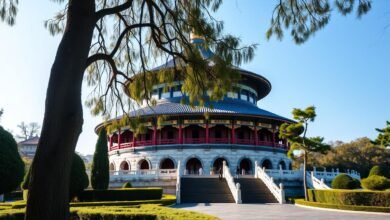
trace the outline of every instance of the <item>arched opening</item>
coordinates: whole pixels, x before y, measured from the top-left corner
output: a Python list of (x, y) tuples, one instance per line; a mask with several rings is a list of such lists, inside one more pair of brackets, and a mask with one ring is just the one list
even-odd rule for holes
[(203, 170), (202, 165), (199, 159), (195, 158), (192, 158), (188, 160), (186, 164), (186, 169), (188, 174), (193, 175), (199, 175), (200, 173), (200, 169), (202, 168)]
[(130, 170), (130, 167), (127, 161), (122, 161), (124, 162), (121, 162), (120, 166), (120, 170), (126, 171)]
[(262, 162), (262, 166), (260, 167), (265, 167), (265, 169), (272, 169), (272, 162), (270, 160), (266, 159)]
[(115, 165), (112, 163), (110, 163), (109, 168), (110, 171), (114, 171), (115, 169)]
[(150, 169), (150, 168), (149, 164), (147, 160), (144, 159), (140, 161), (139, 164), (139, 169), (142, 170), (146, 170)]
[(284, 170), (286, 170), (286, 163), (284, 161), (280, 161), (279, 164), (278, 168)]
[(173, 160), (169, 158), (166, 158), (162, 160), (160, 164), (160, 169), (174, 169), (175, 167)]
[(226, 159), (222, 157), (215, 159), (214, 163), (213, 164), (213, 168), (212, 172), (213, 170), (215, 174), (218, 174), (219, 170), (222, 169), (223, 165), (223, 161), (226, 161), (226, 165), (228, 166), (228, 163)]
[(241, 160), (239, 167), (240, 174), (245, 175), (251, 174), (252, 172), (252, 163), (250, 159), (246, 158), (245, 158)]

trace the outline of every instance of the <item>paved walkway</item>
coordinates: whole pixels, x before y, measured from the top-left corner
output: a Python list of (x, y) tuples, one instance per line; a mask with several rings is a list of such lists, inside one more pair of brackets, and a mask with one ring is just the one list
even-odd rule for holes
[(332, 211), (313, 209), (292, 205), (266, 204), (244, 204), (220, 203), (201, 203), (197, 204), (183, 204), (174, 206), (174, 207), (194, 211), (201, 212), (216, 216), (224, 220), (253, 220), (262, 219), (293, 220), (297, 219), (302, 220), (306, 219), (309, 220), (367, 220), (390, 219), (390, 214), (375, 214), (355, 213), (351, 213), (336, 211)]

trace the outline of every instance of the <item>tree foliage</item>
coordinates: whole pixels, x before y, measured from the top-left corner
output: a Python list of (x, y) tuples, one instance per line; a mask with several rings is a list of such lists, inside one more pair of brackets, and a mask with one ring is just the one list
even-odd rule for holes
[(16, 142), (12, 136), (8, 131), (4, 130), (2, 126), (0, 126), (0, 195), (10, 191), (15, 190), (23, 179), (24, 171), (24, 164), (18, 152)]
[(296, 43), (301, 44), (305, 42), (318, 31), (326, 26), (330, 20), (332, 11), (337, 11), (343, 15), (349, 14), (355, 10), (358, 18), (367, 13), (371, 8), (372, 0), (361, 0), (357, 1), (353, 0), (280, 0), (275, 7), (272, 15), (271, 24), (265, 36), (269, 39), (275, 35), (280, 41), (284, 35), (284, 31), (290, 30), (290, 33)]
[(106, 131), (103, 127), (100, 131), (98, 140), (97, 141), (93, 158), (91, 174), (91, 184), (93, 189), (101, 189), (103, 190), (108, 188), (109, 182), (109, 168), (107, 139), (107, 133)]
[[(324, 167), (328, 169), (328, 171), (332, 169), (340, 168), (341, 171), (345, 172), (348, 170), (355, 170), (360, 173), (362, 178), (368, 176), (371, 168), (377, 165), (384, 168), (382, 170), (390, 170), (390, 151), (383, 148), (375, 145), (371, 143), (370, 139), (366, 138), (360, 138), (347, 143), (339, 142), (333, 143), (331, 148), (327, 154), (313, 153), (313, 155), (308, 161), (308, 167)], [(303, 158), (297, 158), (294, 162), (294, 167), (296, 167), (303, 162)]]
[(380, 133), (378, 134), (377, 138), (373, 141), (373, 143), (378, 145), (382, 147), (390, 147), (390, 121), (386, 121), (386, 127), (382, 129), (376, 128), (376, 131)]
[[(294, 159), (296, 151), (300, 151), (303, 153), (304, 163), (304, 173), (306, 173), (307, 162), (308, 154), (314, 152), (325, 153), (329, 150), (330, 146), (323, 143), (324, 138), (320, 137), (307, 137), (306, 135), (308, 128), (309, 122), (314, 122), (316, 115), (315, 108), (314, 106), (310, 106), (303, 110), (301, 109), (294, 108), (292, 112), (294, 120), (297, 120), (297, 123), (285, 123), (280, 126), (279, 133), (280, 138), (286, 138), (291, 145), (291, 146), (288, 152), (288, 156)], [(304, 175), (304, 183), (305, 199), (308, 200), (307, 193), (306, 175)]]

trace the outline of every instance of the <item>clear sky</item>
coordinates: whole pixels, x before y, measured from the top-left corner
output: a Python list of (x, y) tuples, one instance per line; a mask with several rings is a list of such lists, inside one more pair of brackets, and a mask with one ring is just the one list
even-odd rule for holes
[[(255, 43), (259, 44), (254, 61), (241, 67), (262, 75), (269, 79), (273, 86), (270, 94), (258, 103), (260, 107), (291, 119), (291, 110), (295, 107), (303, 108), (314, 104), (317, 108), (317, 119), (310, 127), (309, 135), (324, 136), (326, 141), (333, 141), (337, 140), (348, 141), (365, 136), (372, 138), (376, 136), (375, 127), (385, 127), (385, 121), (390, 119), (390, 0), (375, 0), (371, 11), (360, 20), (354, 15), (343, 17), (335, 13), (332, 17), (329, 25), (303, 45), (295, 45), (287, 32), (283, 41), (265, 39), (265, 33), (269, 24), (275, 1), (241, 0), (225, 0), (216, 18), (225, 21), (225, 31), (240, 37), (245, 44)], [(51, 66), (60, 38), (50, 36), (43, 26), (44, 20), (52, 17), (61, 6), (49, 1), (21, 1), (16, 26), (10, 27), (0, 22), (0, 108), (4, 108), (5, 112), (0, 123), (4, 127), (18, 134), (17, 124), (22, 121), (42, 123), (46, 90)], [(89, 115), (89, 110), (85, 107), (83, 130), (76, 150), (85, 154), (92, 154), (97, 137), (92, 130), (102, 119)], [(88, 89), (84, 88), (83, 96), (87, 95)]]

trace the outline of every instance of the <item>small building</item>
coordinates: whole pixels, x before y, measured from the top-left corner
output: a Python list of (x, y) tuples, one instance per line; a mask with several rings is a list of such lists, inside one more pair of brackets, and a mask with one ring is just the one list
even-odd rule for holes
[(19, 142), (18, 145), (19, 152), (22, 157), (26, 157), (30, 159), (33, 159), (35, 155), (37, 148), (39, 140), (39, 137), (37, 136), (33, 137), (31, 137), (26, 140)]

